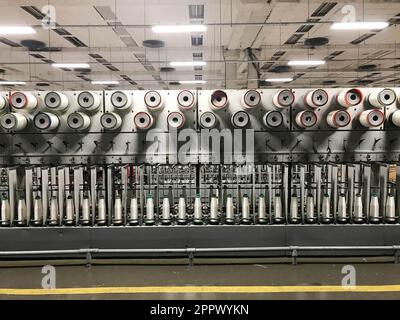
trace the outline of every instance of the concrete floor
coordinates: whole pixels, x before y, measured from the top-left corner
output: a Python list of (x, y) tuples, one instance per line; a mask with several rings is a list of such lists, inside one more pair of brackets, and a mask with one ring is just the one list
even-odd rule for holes
[[(233, 264), (196, 265), (192, 267), (185, 265), (111, 265), (94, 265), (87, 267), (78, 265), (56, 266), (56, 288), (107, 287), (166, 286), (276, 286), (289, 285), (293, 286), (304, 285), (340, 285), (344, 275), (341, 272), (343, 266), (350, 264), (354, 266), (356, 270), (357, 285), (385, 285), (400, 284), (400, 265), (388, 262), (374, 262), (368, 263), (345, 260), (339, 263), (316, 263), (304, 262), (298, 265), (292, 265), (288, 263), (269, 263)], [(400, 292), (366, 293), (347, 292), (343, 293), (300, 293), (196, 293), (184, 294), (180, 293), (124, 294), (69, 295), (34, 296), (8, 295), (0, 295), (0, 299), (78, 299), (215, 299), (400, 299)], [(36, 262), (38, 266), (11, 266), (4, 263), (0, 264), (0, 288), (26, 289), (31, 288), (41, 288), (42, 275), (40, 266), (53, 263), (50, 261)]]

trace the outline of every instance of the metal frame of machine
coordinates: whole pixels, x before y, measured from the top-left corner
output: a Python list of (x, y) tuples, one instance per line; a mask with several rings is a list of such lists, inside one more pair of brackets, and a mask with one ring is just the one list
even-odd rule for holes
[[(297, 247), (311, 253), (331, 255), (334, 247), (341, 252), (363, 252), (363, 248), (380, 253), (398, 253), (396, 245), (400, 243), (400, 170), (398, 164), (400, 152), (400, 90), (396, 88), (362, 88), (356, 89), (330, 88), (326, 89), (211, 90), (156, 91), (2, 92), (0, 122), (3, 132), (0, 136), (0, 192), (1, 202), (0, 253), (21, 255), (49, 250), (54, 254), (77, 249), (100, 255), (138, 255), (177, 254), (241, 255), (271, 251), (275, 254), (285, 254)], [(154, 140), (145, 139), (150, 129), (156, 129), (155, 136), (171, 141), (171, 136), (188, 129), (198, 138), (203, 130), (251, 131), (254, 144), (251, 152), (254, 161), (247, 163), (227, 162), (224, 149), (221, 163), (211, 163), (214, 155), (209, 144), (198, 144), (188, 164), (179, 163), (178, 150), (188, 141), (177, 139), (173, 151), (168, 150), (163, 161), (148, 156), (150, 150), (154, 150)], [(207, 162), (202, 155), (211, 155)]]

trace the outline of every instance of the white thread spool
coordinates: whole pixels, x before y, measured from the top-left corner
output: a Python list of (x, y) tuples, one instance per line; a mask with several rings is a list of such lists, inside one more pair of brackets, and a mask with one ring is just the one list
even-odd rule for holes
[(3, 129), (6, 130), (21, 131), (25, 129), (28, 125), (28, 120), (26, 116), (20, 113), (8, 113), (1, 116), (0, 120), (0, 124)]
[(212, 196), (211, 198), (210, 205), (210, 222), (216, 223), (217, 221), (218, 223), (218, 199), (216, 196)]
[(246, 223), (250, 221), (250, 208), (249, 199), (247, 195), (245, 193), (242, 198), (242, 220), (245, 224)]
[(288, 89), (284, 89), (279, 91), (274, 94), (272, 101), (275, 107), (281, 108), (285, 108), (290, 106), (294, 103), (295, 99), (295, 97), (292, 91)]
[(100, 119), (100, 122), (103, 128), (107, 130), (116, 130), (120, 128), (122, 124), (122, 120), (121, 116), (116, 113), (112, 112), (107, 112), (103, 114)]
[(116, 91), (112, 93), (110, 100), (111, 100), (111, 104), (117, 109), (121, 110), (125, 110), (130, 108), (132, 103), (132, 98), (130, 94), (127, 94), (121, 91)]
[(180, 109), (184, 110), (188, 110), (192, 108), (195, 104), (196, 100), (194, 95), (191, 91), (187, 90), (182, 90), (177, 96), (177, 102)]
[(268, 111), (263, 117), (263, 122), (264, 126), (265, 126), (272, 129), (281, 126), (283, 123), (283, 115), (278, 111)]
[(247, 112), (243, 111), (238, 111), (231, 116), (231, 125), (237, 129), (242, 129), (246, 127), (249, 124), (250, 120), (249, 115)]
[(164, 100), (160, 93), (156, 91), (149, 91), (145, 94), (144, 98), (144, 102), (147, 107), (152, 111), (154, 111), (161, 110), (164, 106)]
[(361, 125), (367, 128), (376, 127), (378, 127), (383, 124), (384, 120), (384, 115), (382, 111), (376, 109), (374, 110), (368, 110), (364, 111), (360, 114), (360, 118), (359, 118)]
[(343, 110), (335, 110), (337, 111), (332, 111), (328, 113), (326, 120), (329, 126), (333, 128), (341, 128), (346, 126), (349, 125), (352, 119), (350, 114), (347, 111)]
[(298, 218), (298, 203), (297, 196), (298, 195), (294, 194), (291, 196), (290, 205), (290, 217), (292, 222), (297, 222)]
[(180, 196), (178, 202), (178, 222), (182, 224), (187, 222), (186, 205), (185, 198), (182, 196)]
[(67, 224), (71, 224), (74, 222), (75, 216), (75, 209), (73, 197), (70, 195), (68, 195), (66, 201), (66, 212), (65, 223)]
[(139, 210), (138, 201), (136, 197), (132, 197), (130, 203), (130, 222), (131, 224), (135, 224), (138, 223), (138, 212)]
[(7, 198), (3, 197), (1, 201), (1, 224), (6, 225), (8, 225), (10, 222), (10, 207), (9, 202)]
[(252, 109), (257, 107), (261, 102), (261, 94), (256, 90), (248, 90), (243, 96), (241, 101), (243, 106), (244, 107), (248, 109)]
[(169, 199), (168, 197), (164, 197), (162, 201), (162, 215), (161, 220), (162, 218), (162, 223), (166, 224), (169, 223), (170, 223), (170, 204)]
[(146, 202), (146, 223), (150, 224), (154, 223), (154, 203), (153, 198), (151, 194), (148, 194)]
[(33, 220), (32, 222), (37, 225), (42, 223), (43, 221), (43, 211), (42, 200), (39, 195), (34, 198), (33, 209)]
[(330, 208), (330, 198), (329, 194), (324, 194), (322, 202), (322, 208), (321, 213), (322, 217), (325, 221), (329, 221), (331, 219)]
[(391, 104), (395, 103), (396, 99), (396, 93), (391, 89), (386, 88), (380, 91), (376, 90), (375, 90), (369, 94), (367, 99), (369, 104), (374, 107), (379, 108), (391, 105)]
[(98, 209), (97, 222), (98, 224), (102, 224), (106, 222), (106, 203), (105, 199), (103, 195), (100, 195), (98, 201)]
[(214, 90), (210, 96), (209, 104), (212, 109), (216, 110), (220, 110), (224, 108), (228, 105), (228, 98), (226, 92), (222, 90)]
[(154, 122), (153, 116), (147, 112), (138, 112), (134, 117), (134, 124), (137, 130), (146, 130), (152, 127), (152, 126)]
[(329, 96), (327, 92), (325, 90), (321, 89), (317, 89), (309, 92), (305, 95), (304, 100), (304, 104), (312, 108), (317, 108), (325, 106), (329, 101)]
[(391, 120), (394, 125), (398, 127), (400, 127), (400, 110), (398, 110), (394, 112), (391, 116)]
[(338, 221), (346, 221), (347, 219), (347, 205), (346, 198), (344, 194), (340, 194), (339, 197), (338, 202), (337, 213), (337, 217)]
[(82, 216), (81, 221), (82, 224), (86, 224), (89, 223), (90, 213), (90, 205), (89, 198), (88, 196), (84, 196), (82, 200), (81, 208), (82, 212)]
[(380, 216), (379, 213), (379, 200), (377, 195), (373, 194), (371, 197), (370, 203), (369, 214), (369, 218), (375, 222), (379, 221)]
[(260, 223), (266, 222), (268, 220), (266, 212), (266, 204), (264, 195), (260, 194), (258, 200), (258, 219)]
[(58, 201), (58, 200), (56, 196), (52, 196), (50, 202), (50, 211), (49, 224), (57, 224), (59, 218)]
[(8, 99), (7, 101), (6, 97), (2, 96), (0, 96), (0, 113), (1, 113), (5, 112), (8, 105)]
[(18, 224), (25, 224), (27, 219), (27, 210), (26, 203), (24, 198), (20, 198), (18, 199), (17, 208), (17, 219), (16, 219)]
[(14, 92), (13, 94), (12, 92), (10, 99), (10, 103), (13, 108), (17, 110), (24, 110), (31, 111), (37, 107), (38, 102), (36, 96), (35, 96), (31, 93), (27, 92), (23, 93), (24, 92)]
[(174, 111), (175, 112), (171, 112), (167, 117), (167, 121), (168, 127), (172, 128), (179, 129), (183, 127), (185, 123), (185, 117), (183, 113)]
[(91, 123), (91, 120), (89, 116), (84, 113), (78, 112), (74, 112), (69, 115), (67, 119), (67, 124), (71, 129), (81, 131), (88, 129)]
[(197, 194), (195, 198), (194, 205), (194, 222), (196, 223), (200, 223), (202, 220), (202, 215), (203, 217), (202, 210), (201, 198), (199, 194)]
[(232, 223), (234, 220), (234, 210), (233, 199), (231, 195), (229, 194), (226, 199), (226, 222), (228, 223)]
[(298, 126), (302, 128), (309, 128), (314, 126), (317, 124), (318, 118), (315, 112), (308, 110), (307, 110), (299, 112), (296, 116), (295, 121), (297, 125)]
[(396, 215), (395, 214), (395, 197), (391, 194), (390, 193), (387, 197), (385, 209), (385, 216), (387, 220), (394, 219), (395, 219)]
[(315, 219), (314, 202), (313, 196), (312, 194), (308, 194), (306, 200), (306, 216), (308, 221), (312, 221)]
[(45, 106), (51, 110), (62, 111), (66, 110), (68, 108), (69, 102), (68, 98), (65, 94), (58, 92), (57, 92), (51, 91), (53, 92), (49, 92), (45, 95), (44, 102)]
[(213, 128), (215, 127), (217, 123), (217, 119), (215, 115), (211, 112), (204, 112), (200, 117), (199, 121), (202, 128), (207, 129)]
[(57, 129), (59, 127), (60, 121), (58, 116), (51, 113), (41, 112), (35, 115), (33, 122), (35, 126), (38, 130), (47, 130), (49, 131)]
[(115, 197), (114, 206), (114, 213), (113, 222), (114, 224), (118, 224), (122, 223), (122, 201), (120, 195), (116, 195)]
[(359, 222), (363, 220), (364, 211), (363, 213), (363, 204), (361, 194), (356, 194), (354, 199), (353, 214), (353, 219)]
[(85, 92), (81, 92), (78, 96), (78, 103), (80, 107), (86, 110), (93, 111), (97, 110), (100, 106), (101, 102), (100, 97), (97, 93), (93, 93), (88, 91), (83, 91)]
[(276, 194), (274, 198), (274, 218), (275, 220), (279, 220), (283, 219), (282, 206), (282, 202), (280, 194)]
[(356, 88), (352, 89), (345, 89), (340, 92), (337, 96), (337, 101), (340, 106), (347, 108), (352, 107), (362, 103), (363, 99), (363, 94), (361, 90)]

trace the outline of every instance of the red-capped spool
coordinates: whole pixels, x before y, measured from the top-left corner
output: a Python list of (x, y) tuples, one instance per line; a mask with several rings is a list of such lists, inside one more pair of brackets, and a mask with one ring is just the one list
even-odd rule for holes
[(180, 109), (184, 110), (188, 110), (192, 108), (195, 104), (196, 100), (194, 94), (190, 91), (188, 90), (184, 90), (180, 92), (179, 93), (177, 97), (177, 102)]
[(281, 108), (285, 108), (290, 106), (294, 103), (295, 99), (294, 93), (291, 90), (287, 89), (283, 89), (285, 90), (281, 90), (275, 93), (272, 100), (275, 107)]
[(382, 125), (385, 119), (384, 113), (381, 110), (377, 109), (372, 109), (374, 110), (369, 110), (363, 111), (360, 115), (359, 120), (362, 126), (369, 128), (378, 127)]
[(363, 94), (361, 90), (356, 88), (352, 89), (345, 89), (340, 92), (337, 96), (337, 101), (339, 105), (346, 108), (353, 107), (362, 103), (363, 101)]
[(146, 112), (138, 112), (134, 117), (134, 124), (137, 130), (146, 130), (152, 127), (154, 120), (153, 116), (150, 113)]
[(13, 108), (17, 110), (24, 110), (31, 111), (37, 107), (38, 103), (37, 97), (32, 94), (33, 93), (25, 92), (13, 92), (11, 95), (10, 99), (10, 103)]
[(228, 98), (226, 93), (222, 90), (215, 90), (210, 96), (210, 107), (215, 110), (219, 110), (225, 108), (228, 104)]
[(322, 107), (328, 104), (329, 100), (329, 95), (326, 90), (321, 89), (317, 89), (309, 92), (305, 95), (304, 100), (304, 104), (311, 108), (317, 108)]
[(296, 117), (295, 121), (297, 125), (298, 126), (305, 129), (305, 128), (309, 128), (314, 126), (317, 124), (318, 118), (316, 113), (312, 111), (308, 110), (304, 110), (306, 111), (302, 111), (297, 114)]
[(329, 112), (326, 119), (329, 126), (333, 128), (340, 128), (345, 127), (350, 124), (350, 123), (352, 119), (350, 113), (349, 113), (345, 110), (337, 110)]

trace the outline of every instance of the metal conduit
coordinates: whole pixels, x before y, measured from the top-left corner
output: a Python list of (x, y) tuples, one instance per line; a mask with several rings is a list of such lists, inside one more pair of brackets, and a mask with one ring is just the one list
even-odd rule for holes
[(240, 252), (250, 252), (273, 251), (291, 251), (295, 250), (300, 251), (336, 251), (345, 250), (343, 251), (360, 250), (370, 251), (377, 250), (390, 250), (395, 251), (400, 250), (400, 245), (392, 245), (390, 246), (294, 246), (272, 247), (239, 247), (217, 248), (172, 248), (150, 249), (105, 249), (93, 248), (81, 249), (59, 250), (40, 250), (18, 251), (0, 251), (0, 256), (15, 255), (37, 255), (60, 254), (75, 254), (98, 253), (195, 253)]

